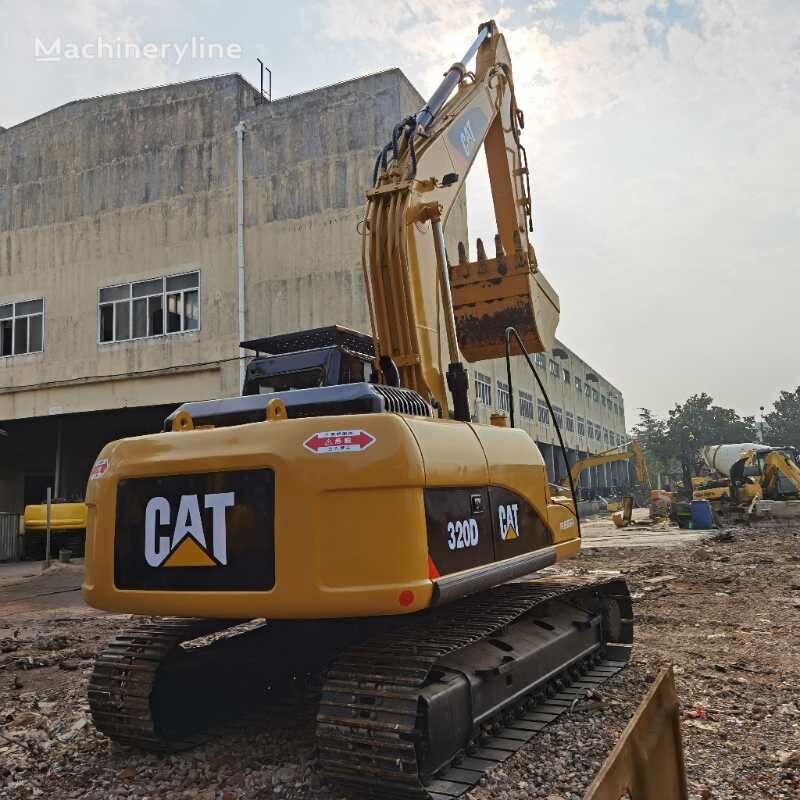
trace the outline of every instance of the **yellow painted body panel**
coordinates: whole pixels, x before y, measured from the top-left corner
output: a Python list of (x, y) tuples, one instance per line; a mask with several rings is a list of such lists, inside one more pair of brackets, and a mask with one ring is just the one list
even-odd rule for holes
[(779, 491), (777, 487), (780, 475), (784, 482), (794, 487), (795, 491), (800, 492), (800, 468), (795, 461), (784, 452), (774, 451), (766, 456), (764, 464), (764, 475), (762, 481), (766, 497), (775, 497)]
[[(729, 484), (727, 485), (713, 487), (697, 488), (693, 491), (692, 499), (697, 500), (705, 499), (711, 502), (731, 500), (731, 489)], [(736, 498), (735, 502), (741, 505), (748, 504), (754, 499), (761, 499), (763, 495), (763, 491), (760, 484), (754, 482), (752, 483), (746, 483), (736, 488)]]
[[(575, 525), (563, 530), (559, 525), (572, 516), (563, 507), (548, 505), (544, 465), (535, 444), (523, 431), (387, 414), (368, 414), (261, 422), (224, 428), (191, 430), (126, 439), (108, 445), (98, 457), (109, 461), (107, 470), (88, 484), (87, 567), (83, 589), (86, 602), (99, 609), (140, 614), (234, 618), (321, 618), (402, 614), (428, 607), (434, 587), (428, 572), (428, 544), (423, 489), (429, 486), (477, 486), (492, 482), (517, 492), (532, 503), (553, 533), (557, 558), (573, 556), (580, 546)], [(275, 586), (269, 591), (204, 591), (120, 590), (114, 586), (114, 537), (118, 481), (122, 479), (265, 468), (275, 471)], [(376, 441), (364, 451), (313, 454), (302, 443), (316, 432), (340, 428), (346, 418), (348, 428), (367, 430)]]
[(719, 487), (701, 488), (696, 488), (692, 494), (692, 499), (697, 500), (703, 500), (714, 501), (726, 499), (730, 499), (731, 494), (729, 486), (717, 486)]
[(552, 531), (554, 544), (577, 539), (577, 526), (571, 502), (567, 504), (553, 503), (550, 495), (544, 462), (542, 455), (529, 435), (520, 429), (507, 429), (494, 426), (474, 425), (474, 429), (482, 445), (487, 462), (489, 484), (506, 488), (516, 492), (538, 510), (543, 520)]
[(760, 484), (754, 483), (745, 484), (737, 489), (737, 498), (740, 503), (750, 503), (754, 499), (762, 500), (763, 494), (763, 490)]
[(429, 487), (444, 486), (479, 486), (487, 484), (489, 477), (485, 455), (480, 441), (475, 432), (477, 428), (482, 428), (490, 426), (474, 426), (467, 423), (446, 420), (431, 420), (424, 418), (407, 417), (403, 419), (413, 434), (424, 456), (425, 476), (425, 485)]
[[(70, 530), (84, 530), (87, 526), (87, 507), (85, 503), (51, 503), (51, 530), (63, 531)], [(26, 531), (41, 531), (46, 530), (46, 522), (47, 508), (46, 504), (26, 506), (24, 512), (24, 525)]]

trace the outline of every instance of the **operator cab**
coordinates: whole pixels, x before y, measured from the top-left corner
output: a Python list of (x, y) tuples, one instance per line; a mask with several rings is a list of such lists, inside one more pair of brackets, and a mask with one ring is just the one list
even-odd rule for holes
[(256, 356), (247, 367), (242, 392), (244, 396), (365, 382), (370, 378), (374, 346), (371, 337), (341, 326), (330, 326), (241, 342), (240, 347), (256, 351)]
[(185, 403), (165, 418), (163, 430), (172, 432), (174, 419), (183, 410), (190, 415), (195, 424), (215, 427), (253, 423), (265, 420), (267, 404), (273, 399), (282, 400), (289, 418), (390, 412), (414, 416), (433, 417), (434, 412), (430, 404), (413, 390), (376, 383), (372, 374), (373, 342), (371, 337), (341, 326), (331, 326), (241, 342), (241, 348), (255, 351), (256, 355), (246, 368), (242, 396)]

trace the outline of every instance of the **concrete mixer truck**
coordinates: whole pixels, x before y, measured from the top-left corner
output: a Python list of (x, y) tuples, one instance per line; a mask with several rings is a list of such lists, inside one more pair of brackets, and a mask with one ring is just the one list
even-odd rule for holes
[(718, 513), (750, 506), (754, 501), (767, 500), (780, 502), (800, 499), (800, 460), (797, 449), (790, 447), (773, 447), (758, 443), (740, 443), (705, 446), (701, 451), (702, 457), (712, 474), (693, 490), (693, 499), (708, 499)]

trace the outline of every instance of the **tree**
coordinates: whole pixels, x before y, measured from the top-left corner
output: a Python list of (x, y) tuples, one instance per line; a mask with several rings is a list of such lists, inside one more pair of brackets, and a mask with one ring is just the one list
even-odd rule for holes
[(647, 467), (652, 479), (657, 475), (670, 472), (670, 457), (667, 452), (666, 433), (666, 421), (657, 418), (649, 408), (639, 408), (639, 423), (632, 428), (632, 437), (640, 443), (647, 463)]
[(727, 409), (713, 404), (713, 398), (705, 393), (692, 395), (682, 404), (677, 404), (670, 410), (666, 419), (658, 419), (649, 409), (640, 409), (640, 423), (632, 429), (634, 436), (640, 440), (648, 458), (648, 466), (653, 472), (681, 476), (685, 464), (691, 473), (696, 473), (702, 464), (700, 449), (707, 445), (753, 441), (756, 434), (754, 417), (740, 417), (734, 409)]
[(670, 411), (667, 426), (667, 437), (670, 441), (672, 457), (681, 458), (687, 455), (691, 457), (692, 453), (707, 445), (746, 442), (751, 441), (756, 437), (755, 417), (740, 417), (735, 410), (713, 405), (713, 398), (705, 393), (690, 396), (683, 405), (678, 404)]
[(774, 411), (764, 416), (765, 428), (765, 437), (768, 443), (774, 445), (788, 445), (800, 448), (800, 385), (793, 391), (781, 391), (779, 397), (774, 404)]

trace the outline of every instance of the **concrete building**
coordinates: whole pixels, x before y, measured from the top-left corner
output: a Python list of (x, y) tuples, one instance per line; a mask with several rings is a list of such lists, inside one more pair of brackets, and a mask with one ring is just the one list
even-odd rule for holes
[[(41, 499), (48, 484), (63, 498), (82, 498), (88, 472), (100, 447), (112, 439), (158, 430), (164, 416), (180, 402), (237, 394), (242, 381), (239, 340), (338, 322), (368, 331), (357, 227), (376, 152), (389, 137), (393, 123), (420, 107), (422, 99), (400, 70), (392, 70), (268, 103), (237, 74), (73, 102), (0, 132), (0, 430), (0, 510), (17, 511)], [(567, 444), (574, 454), (599, 451), (621, 439), (625, 429), (621, 393), (561, 345), (544, 358), (546, 386), (564, 419)], [(518, 419), (543, 446), (554, 478), (553, 426), (540, 414), (539, 394), (515, 357), (515, 393), (524, 410)], [(487, 420), (491, 408), (504, 409), (504, 365), (488, 363), (470, 369), (476, 419)], [(448, 249), (466, 237), (466, 202), (462, 198), (447, 224)], [(238, 269), (244, 273), (245, 302), (240, 320)], [(623, 474), (595, 476), (595, 485), (608, 485)]]
[[(532, 359), (544, 386), (561, 432), (570, 466), (590, 454), (602, 452), (626, 443), (625, 410), (621, 391), (558, 340), (551, 352), (533, 354)], [(522, 357), (512, 357), (512, 384), (514, 393), (515, 425), (527, 430), (542, 451), (551, 481), (566, 483), (566, 468), (551, 415), (542, 392), (531, 375), (529, 367)], [(501, 359), (471, 365), (469, 369), (474, 419), (488, 423), (492, 413), (508, 413), (510, 400), (506, 362)], [(630, 482), (628, 466), (624, 461), (590, 468), (581, 474), (581, 486), (586, 497), (605, 493), (614, 486), (623, 486)]]

